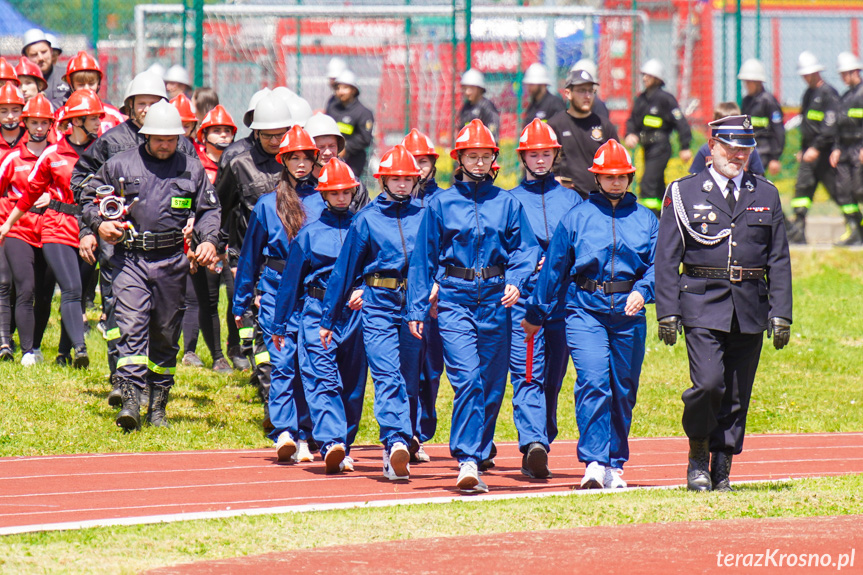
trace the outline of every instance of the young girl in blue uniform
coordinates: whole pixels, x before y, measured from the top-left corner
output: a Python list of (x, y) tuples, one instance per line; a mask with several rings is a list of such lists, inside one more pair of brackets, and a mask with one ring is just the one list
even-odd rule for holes
[[(259, 307), (258, 319), (273, 367), (269, 397), (269, 414), (273, 429), (267, 436), (275, 441), (278, 461), (288, 461), (297, 450), (297, 441), (308, 437), (300, 437), (299, 421), (308, 410), (303, 397), (298, 365), (297, 338), (299, 311), (291, 315), (286, 322), (287, 327), (278, 326), (284, 335), (283, 345), (277, 348), (272, 338), (277, 326), (275, 319), (275, 303), (290, 244), (306, 222), (305, 210), (296, 190), (298, 184), (306, 179), (311, 172), (318, 149), (303, 147), (304, 137), (310, 139), (299, 126), (295, 126), (284, 135), (277, 158), (285, 167), (276, 190), (261, 196), (253, 209), (245, 236), (236, 272), (232, 312), (240, 328), (243, 314), (254, 301)], [(255, 297), (255, 287), (261, 296)]]
[[(546, 478), (551, 476), (547, 463), (547, 453), (557, 434), (557, 401), (569, 360), (569, 351), (566, 341), (563, 303), (559, 303), (552, 311), (535, 338), (531, 382), (526, 381), (527, 345), (523, 337), (513, 337), (510, 358), (510, 380), (513, 386), (513, 415), (519, 439), (519, 447), (523, 455), (521, 472), (531, 478)], [(540, 268), (543, 263), (553, 234), (561, 218), (573, 207), (582, 201), (577, 192), (562, 186), (555, 180), (552, 169), (561, 146), (553, 129), (539, 119), (534, 119), (522, 132), (517, 149), (525, 170), (525, 178), (520, 185), (509, 192), (522, 204), (540, 247)], [(540, 272), (536, 271), (511, 311), (511, 325), (514, 333), (521, 334), (520, 322), (524, 319), (526, 303)]]
[[(348, 454), (358, 430), (364, 397), (367, 368), (358, 312), (344, 310), (335, 324), (333, 339), (325, 349), (319, 335), (323, 301), (327, 291), (329, 277), (346, 237), (353, 216), (348, 209), (359, 184), (350, 168), (338, 158), (332, 158), (319, 173), (317, 189), (326, 205), (317, 215), (317, 219), (302, 228), (290, 247), (286, 263), (289, 273), (283, 274), (276, 301), (274, 343), (280, 348), (287, 333), (286, 319), (300, 309), (299, 350), (303, 385), (313, 424), (313, 436), (320, 445), (327, 473), (353, 470), (353, 461)], [(310, 137), (308, 145), (315, 146)]]
[[(431, 440), (435, 434), (437, 423), (436, 404), (441, 376), (444, 370), (443, 353), (443, 346), (439, 330), (436, 313), (431, 313), (426, 321), (423, 336), (423, 362), (420, 375), (418, 409), (411, 448), (411, 463), (429, 462), (430, 458), (423, 448), (423, 443)], [(415, 158), (420, 169), (420, 180), (416, 190), (416, 197), (423, 206), (435, 194), (441, 190), (435, 180), (436, 162), (439, 156), (430, 138), (416, 129), (412, 129), (401, 143)]]
[(410, 195), (418, 182), (420, 172), (415, 160), (403, 146), (397, 145), (382, 157), (376, 177), (381, 179), (382, 193), (370, 204), (355, 215), (328, 282), (320, 324), (321, 345), (326, 349), (331, 345), (349, 297), (360, 282), (364, 283), (362, 297), (361, 320), (364, 346), (375, 388), (374, 413), (380, 427), (380, 440), (383, 445), (383, 474), (389, 480), (406, 480), (410, 477), (409, 448), (413, 434), (421, 355), (421, 343), (411, 336), (406, 318), (405, 291), (409, 257), (413, 251), (423, 209)]
[(622, 477), (624, 464), (629, 458), (628, 437), (645, 349), (646, 325), (644, 304), (654, 301), (654, 266), (658, 221), (651, 211), (637, 203), (635, 196), (627, 191), (635, 171), (627, 151), (615, 140), (609, 140), (598, 149), (590, 171), (595, 174), (598, 190), (591, 193), (588, 200), (571, 209), (561, 220), (549, 246), (547, 258), (527, 307), (526, 317), (522, 324), (528, 338), (533, 337), (559, 304), (560, 291), (571, 281), (566, 298), (566, 335), (577, 373), (575, 389), (576, 418), (579, 430), (578, 459), (586, 465), (581, 488), (621, 488), (627, 486)]
[[(510, 307), (515, 304), (538, 260), (538, 246), (523, 209), (514, 197), (495, 186), (489, 173), (499, 150), (489, 129), (480, 120), (473, 120), (458, 135), (452, 157), (460, 162), (453, 188), (436, 193), (426, 204), (426, 211), (411, 262), (408, 284), (411, 330), (420, 339), (433, 300), (437, 299), (438, 319), (448, 377), (455, 391), (449, 451), (459, 462), (458, 489), (468, 492), (487, 491), (487, 486), (479, 478), (478, 462), (490, 457), (495, 424), (504, 393), (510, 349)], [(432, 294), (435, 283), (440, 286), (438, 294)]]

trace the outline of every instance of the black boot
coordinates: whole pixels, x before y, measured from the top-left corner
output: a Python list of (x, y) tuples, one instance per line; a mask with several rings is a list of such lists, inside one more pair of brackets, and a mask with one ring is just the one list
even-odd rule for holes
[(687, 489), (694, 491), (710, 491), (712, 487), (709, 469), (709, 439), (693, 439), (689, 438), (689, 462), (687, 472)]
[(108, 396), (108, 402), (111, 407), (120, 407), (123, 402), (121, 388), (122, 379), (114, 374), (114, 375), (109, 376), (109, 382), (112, 386), (112, 389)]
[(13, 342), (11, 337), (7, 334), (0, 334), (0, 361), (14, 361), (14, 355)]
[(845, 214), (846, 224), (846, 231), (835, 244), (837, 246), (853, 246), (863, 244), (863, 237), (861, 237), (861, 214), (859, 211), (851, 214)]
[(497, 454), (496, 444), (492, 443), (489, 457), (481, 462), (478, 466), (478, 471), (486, 471), (495, 467), (495, 463), (494, 459)]
[(251, 368), (251, 364), (247, 358), (243, 354), (240, 346), (233, 346), (228, 349), (228, 357), (233, 364), (234, 369), (242, 372)]
[(526, 476), (531, 478), (540, 479), (550, 478), (552, 475), (548, 467), (548, 454), (546, 448), (538, 442), (534, 442), (529, 445), (523, 456), (522, 462), (521, 473)]
[(160, 427), (169, 427), (166, 417), (166, 407), (169, 396), (170, 387), (166, 386), (156, 385), (151, 384), (149, 387), (149, 405), (147, 417), (147, 421), (151, 426)]
[(138, 387), (130, 380), (125, 378), (118, 378), (120, 381), (120, 390), (122, 397), (122, 408), (117, 417), (116, 424), (121, 427), (127, 432), (140, 429), (140, 400)]
[(725, 452), (713, 452), (711, 464), (711, 478), (714, 491), (727, 492), (733, 491), (729, 479), (733, 456)]
[(262, 364), (255, 367), (252, 377), (254, 384), (257, 388), (259, 397), (263, 404), (264, 410), (264, 415), (263, 428), (268, 434), (273, 428), (270, 418), (269, 409), (269, 397), (271, 381), (270, 377), (272, 366), (268, 364)]
[(805, 208), (795, 208), (794, 212), (795, 216), (793, 220), (786, 220), (787, 238), (790, 244), (806, 244), (807, 242), (805, 233), (806, 223), (806, 217), (808, 210)]
[(82, 345), (74, 349), (74, 358), (72, 361), (72, 366), (77, 369), (83, 369), (89, 367), (89, 363), (90, 363), (86, 345)]

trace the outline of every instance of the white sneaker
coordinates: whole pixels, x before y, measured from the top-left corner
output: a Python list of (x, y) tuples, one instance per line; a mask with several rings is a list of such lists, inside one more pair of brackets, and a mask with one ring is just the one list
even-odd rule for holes
[(345, 456), (343, 460), (341, 461), (340, 466), (340, 471), (345, 472), (354, 472), (354, 463), (353, 459), (349, 456)]
[(412, 460), (418, 463), (425, 463), (430, 462), (430, 456), (424, 451), (424, 447), (420, 444), (418, 449), (414, 455), (413, 454)]
[(299, 462), (314, 462), (314, 456), (309, 449), (308, 442), (304, 440), (299, 440), (297, 450), (293, 457), (294, 461)]
[(401, 480), (406, 480), (410, 478), (409, 462), (410, 458), (410, 454), (407, 447), (404, 443), (398, 442), (393, 445), (388, 453), (386, 449), (383, 450), (383, 473), (384, 477), (392, 481)]
[(602, 489), (605, 477), (605, 467), (597, 462), (590, 462), (586, 467), (585, 473), (580, 485), (580, 489)]
[(627, 484), (625, 480), (622, 479), (623, 471), (621, 468), (616, 468), (606, 467), (604, 476), (603, 487), (607, 489), (619, 489), (627, 488)]
[(326, 473), (331, 474), (340, 472), (342, 468), (341, 464), (345, 457), (345, 447), (343, 443), (339, 443), (334, 445), (330, 446), (324, 458)]
[(288, 431), (284, 431), (278, 436), (276, 444), (277, 456), (278, 461), (283, 462), (291, 460), (297, 448), (296, 444)]
[[(466, 461), (460, 462), (459, 467), (460, 469), (457, 481), (457, 486), (462, 492), (473, 493), (480, 483), (477, 464), (473, 461)], [(485, 489), (487, 490), (487, 485)]]
[(23, 355), (21, 361), (21, 366), (32, 366), (37, 364), (38, 360), (34, 352), (28, 352)]

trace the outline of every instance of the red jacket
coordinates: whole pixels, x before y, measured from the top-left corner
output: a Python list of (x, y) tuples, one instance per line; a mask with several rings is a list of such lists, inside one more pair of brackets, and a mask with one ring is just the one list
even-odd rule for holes
[(196, 141), (195, 147), (199, 157), (204, 167), (211, 184), (215, 183), (216, 174), (218, 170), (218, 164), (211, 159), (209, 157), (206, 153), (206, 149), (205, 144), (201, 144)]
[[(46, 148), (35, 164), (28, 178), (30, 186), (17, 202), (16, 207), (26, 213), (43, 193), (48, 192), (53, 200), (72, 206), (76, 205), (70, 186), (71, 174), (79, 156), (64, 137), (56, 144)], [(79, 227), (75, 215), (63, 213), (49, 206), (43, 215), (41, 237), (42, 243), (63, 244), (77, 248), (79, 244)]]
[[(29, 192), (29, 184), (28, 177), (38, 159), (22, 142), (8, 154), (0, 165), (0, 220), (5, 222), (18, 200), (24, 193)], [(41, 248), (41, 235), (42, 219), (40, 215), (28, 212), (12, 227), (8, 236), (22, 240), (37, 248)]]
[(124, 122), (126, 118), (117, 108), (107, 103), (103, 102), (103, 106), (105, 114), (101, 121), (101, 131), (100, 135), (106, 132), (110, 129)]

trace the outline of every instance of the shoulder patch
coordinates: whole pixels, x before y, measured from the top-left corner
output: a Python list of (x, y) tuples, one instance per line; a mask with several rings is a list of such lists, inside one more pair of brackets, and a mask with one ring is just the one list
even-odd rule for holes
[(678, 108), (674, 108), (672, 111), (672, 116), (677, 120), (681, 120), (683, 116), (682, 111)]
[(668, 196), (667, 193), (663, 202), (663, 209), (666, 208), (671, 205), (672, 201), (672, 199), (669, 194)]

